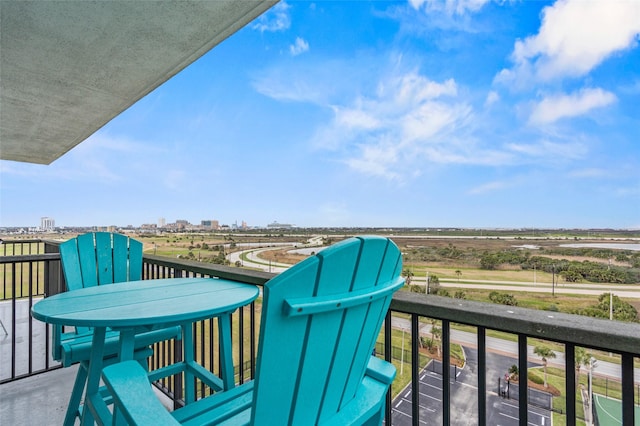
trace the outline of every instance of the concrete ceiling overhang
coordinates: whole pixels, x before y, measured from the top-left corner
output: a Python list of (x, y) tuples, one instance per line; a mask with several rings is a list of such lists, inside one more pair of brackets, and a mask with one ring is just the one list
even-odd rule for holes
[(208, 0), (204, 1), (27, 1), (1, 0), (0, 5), (0, 159), (43, 164), (49, 164), (83, 141), (120, 113), (271, 7), (277, 0), (257, 1)]

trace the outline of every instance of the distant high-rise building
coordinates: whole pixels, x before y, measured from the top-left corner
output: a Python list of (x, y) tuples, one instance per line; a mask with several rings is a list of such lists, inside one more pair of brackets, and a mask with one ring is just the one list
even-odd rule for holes
[(41, 220), (41, 224), (40, 229), (46, 231), (50, 231), (54, 229), (55, 227), (55, 221), (53, 218), (47, 217), (42, 217)]
[(188, 220), (176, 220), (175, 225), (176, 223), (176, 228), (180, 230), (184, 230), (185, 229), (191, 225)]
[(217, 220), (202, 220), (201, 223), (201, 227), (205, 229), (209, 229), (216, 230), (219, 228), (219, 221)]
[(164, 228), (166, 225), (166, 221), (164, 217), (162, 217), (158, 219), (158, 227), (160, 228)]

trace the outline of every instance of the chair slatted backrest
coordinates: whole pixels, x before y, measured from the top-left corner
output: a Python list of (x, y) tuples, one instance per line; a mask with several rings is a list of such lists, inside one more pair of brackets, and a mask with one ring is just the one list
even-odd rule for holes
[(265, 286), (252, 420), (252, 424), (316, 424), (329, 418), (353, 398), (360, 385), (394, 292), (405, 283), (400, 276), (402, 265), (401, 253), (392, 241), (381, 237), (370, 236), (353, 238), (338, 243), (301, 262), (268, 282)]
[[(81, 288), (129, 281), (140, 280), (142, 276), (142, 268), (143, 246), (141, 242), (121, 234), (101, 232), (83, 234), (62, 243), (59, 247), (66, 284), (68, 292)], [(76, 332), (81, 333), (90, 330), (81, 328)]]
[(141, 279), (142, 273), (142, 243), (136, 240), (123, 235), (104, 232), (98, 232), (84, 234), (60, 244), (60, 251), (62, 264), (68, 292), (81, 288), (120, 282), (132, 281)]

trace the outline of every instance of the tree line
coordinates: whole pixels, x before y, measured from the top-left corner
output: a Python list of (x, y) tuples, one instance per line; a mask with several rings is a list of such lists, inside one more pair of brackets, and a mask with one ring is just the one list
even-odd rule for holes
[(586, 281), (598, 283), (611, 283), (628, 284), (640, 282), (640, 268), (620, 266), (586, 260), (582, 261), (563, 259), (559, 260), (543, 256), (531, 256), (529, 252), (503, 250), (495, 252), (484, 252), (480, 258), (480, 268), (488, 270), (497, 269), (503, 265), (518, 265), (524, 270), (531, 270), (535, 269), (549, 273), (557, 274), (567, 282), (575, 282)]

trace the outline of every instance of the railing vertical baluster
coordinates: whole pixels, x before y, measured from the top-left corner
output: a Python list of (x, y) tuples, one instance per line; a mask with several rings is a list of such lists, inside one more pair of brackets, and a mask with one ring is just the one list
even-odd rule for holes
[(12, 309), (12, 325), (11, 327), (12, 331), (11, 335), (12, 344), (11, 375), (12, 379), (16, 377), (16, 318), (16, 302), (17, 298), (16, 289), (16, 264), (12, 262), (12, 303), (11, 301)]
[(483, 327), (478, 327), (477, 332), (478, 362), (478, 422), (479, 426), (486, 426), (486, 421), (487, 408), (486, 405), (486, 365), (486, 329)]
[(634, 374), (633, 355), (629, 353), (622, 353), (621, 360), (622, 392), (622, 425), (635, 425), (634, 389)]
[[(198, 355), (196, 361), (203, 365), (205, 362), (205, 333), (207, 321), (203, 320), (198, 323), (198, 327), (197, 329), (199, 332), (200, 347), (199, 356)], [(205, 385), (202, 381), (198, 380), (196, 381), (200, 383), (200, 394), (203, 398), (205, 395)], [(194, 353), (198, 353), (195, 350), (197, 346), (196, 343), (197, 339), (194, 339)], [(196, 388), (196, 399), (198, 399), (198, 394)]]
[[(392, 323), (391, 310), (388, 310), (385, 318), (384, 325), (384, 359), (388, 362), (392, 362), (392, 341), (391, 337), (392, 331)], [(385, 416), (385, 425), (388, 426), (392, 425), (392, 390), (390, 386), (386, 395)]]
[[(192, 335), (192, 348), (195, 360), (197, 360), (198, 355), (197, 348), (198, 339), (197, 332), (199, 328), (202, 333), (202, 321), (199, 323), (192, 323), (191, 329)], [(190, 385), (193, 389), (194, 394), (197, 400), (198, 390), (198, 384), (199, 380), (195, 376), (191, 376), (193, 377), (192, 383), (188, 385)], [(185, 380), (186, 382), (186, 375)]]
[[(31, 374), (33, 371), (33, 319), (30, 314), (28, 317), (28, 328), (29, 332), (28, 345), (28, 374)], [(34, 262), (28, 262), (28, 278), (27, 276), (28, 283), (28, 289), (29, 311), (33, 303), (33, 272)]]
[(442, 389), (443, 421), (443, 425), (451, 425), (451, 393), (450, 395), (451, 387), (450, 350), (450, 322), (447, 320), (442, 320)]
[(419, 378), (419, 353), (418, 349), (419, 331), (418, 314), (411, 314), (411, 337), (412, 341), (411, 350), (411, 358), (412, 362), (411, 369), (412, 405), (412, 423), (414, 426), (418, 426), (419, 422), (419, 387), (420, 383)]
[[(3, 291), (3, 295), (2, 300), (6, 300), (7, 298), (7, 267), (6, 263), (1, 265), (2, 271)], [(4, 247), (4, 252), (3, 256), (6, 256), (6, 251), (7, 245), (3, 243), (0, 247)]]
[(528, 424), (528, 363), (527, 340), (527, 336), (523, 334), (518, 334), (518, 358), (519, 380), (519, 424), (524, 425)]
[(216, 329), (213, 318), (208, 319), (209, 327), (209, 342), (208, 340), (209, 348), (209, 368), (212, 373), (215, 373), (215, 356), (216, 350), (215, 352), (214, 335), (214, 330)]
[(576, 400), (575, 396), (576, 390), (575, 357), (575, 346), (572, 344), (565, 344), (565, 364), (566, 386), (566, 426), (575, 426), (576, 422)]
[(252, 301), (250, 307), (251, 305), (250, 314), (250, 375), (251, 379), (255, 379), (255, 366), (256, 358), (255, 360), (256, 352), (256, 324), (255, 305), (255, 301)]
[(244, 383), (244, 307), (239, 307), (239, 337), (238, 341), (239, 359), (238, 364), (239, 362), (239, 384)]
[[(233, 337), (234, 317), (234, 313), (233, 312), (230, 316), (230, 324), (232, 332), (230, 333), (231, 335), (231, 343), (232, 353), (233, 355), (233, 348), (234, 344)], [(220, 372), (222, 373), (222, 368), (220, 368)], [(232, 360), (233, 360), (233, 356), (232, 355)], [(234, 380), (235, 382), (235, 377)], [(231, 362), (233, 363), (233, 361)]]
[[(174, 409), (177, 409), (181, 407), (180, 401), (183, 397), (183, 374), (178, 374), (174, 376), (174, 386), (173, 390), (174, 394)], [(173, 347), (173, 362), (176, 363), (182, 362), (182, 347), (184, 339), (176, 340)], [(183, 330), (183, 333), (190, 332), (187, 330)]]

